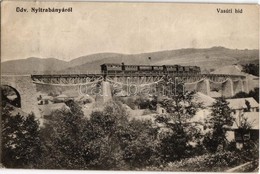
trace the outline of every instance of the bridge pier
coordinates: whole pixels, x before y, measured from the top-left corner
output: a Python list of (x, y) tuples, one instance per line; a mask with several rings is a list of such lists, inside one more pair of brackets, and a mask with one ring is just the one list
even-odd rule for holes
[(201, 92), (207, 95), (209, 95), (210, 91), (210, 86), (209, 79), (205, 79), (202, 81), (198, 82), (196, 87), (196, 91)]
[(197, 84), (195, 83), (187, 83), (189, 84), (185, 83), (184, 86), (186, 91), (196, 91), (197, 87)]
[(243, 82), (243, 86), (246, 93), (250, 92), (249, 91), (249, 87), (248, 78), (247, 76), (246, 78)]
[(239, 81), (233, 82), (234, 92), (234, 94), (241, 92), (244, 92), (244, 85), (242, 80), (237, 80)]
[(229, 97), (234, 96), (234, 92), (233, 81), (229, 78), (228, 77), (227, 81), (222, 84), (222, 96), (227, 97)]
[(106, 81), (102, 81), (101, 84), (102, 85), (97, 85), (96, 100), (96, 102), (99, 102), (100, 104), (105, 103), (112, 99), (112, 93), (110, 85), (110, 83)]

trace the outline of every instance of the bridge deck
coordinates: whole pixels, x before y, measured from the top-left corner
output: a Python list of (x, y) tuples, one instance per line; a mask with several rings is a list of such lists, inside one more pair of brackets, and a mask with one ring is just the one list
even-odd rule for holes
[(235, 78), (239, 78), (243, 79), (247, 77), (243, 76), (244, 75), (237, 75), (219, 74), (174, 74), (169, 73), (169, 74), (148, 73), (143, 74), (145, 73), (128, 74), (119, 73), (115, 74), (62, 74), (44, 75), (31, 75), (32, 80), (33, 79), (46, 78), (78, 78), (95, 77), (99, 77), (103, 76), (112, 77), (146, 77), (144, 76), (148, 77), (161, 76), (161, 77), (167, 75), (167, 76), (176, 77), (203, 77), (201, 78), (208, 77), (218, 77)]
[(163, 79), (167, 81), (171, 81), (174, 79), (179, 80), (185, 83), (194, 83), (200, 81), (204, 79), (208, 79), (214, 82), (220, 83), (224, 82), (228, 79), (231, 79), (232, 81), (243, 80), (247, 77), (239, 75), (216, 74), (176, 74), (154, 73), (150, 73), (133, 73), (101, 74), (65, 74), (43, 75), (31, 75), (31, 78), (34, 83), (39, 84), (62, 85), (76, 85), (85, 84), (96, 83), (100, 82), (104, 80), (108, 80), (118, 82), (135, 81), (139, 83), (155, 83)]

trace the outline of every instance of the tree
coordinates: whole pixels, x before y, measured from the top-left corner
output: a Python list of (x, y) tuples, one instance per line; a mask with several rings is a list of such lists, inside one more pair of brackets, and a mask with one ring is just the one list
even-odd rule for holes
[(157, 165), (160, 163), (159, 148), (159, 144), (157, 138), (157, 128), (153, 127), (152, 122), (148, 121), (132, 120), (130, 120), (128, 126), (123, 128), (120, 132), (117, 133), (120, 138), (120, 145), (123, 150), (123, 158), (128, 166), (129, 166), (129, 169), (134, 169), (144, 167), (146, 166)]
[(62, 109), (52, 112), (48, 120), (45, 124), (45, 126), (41, 131), (41, 135), (44, 146), (44, 154), (41, 163), (40, 168), (57, 169), (86, 169), (85, 160), (83, 157), (83, 153), (81, 149), (82, 139), (82, 131), (83, 127), (86, 123), (86, 120), (80, 106), (76, 102), (72, 101), (65, 102), (70, 109)]
[(41, 140), (39, 134), (39, 122), (35, 118), (34, 114), (32, 113), (27, 116), (23, 116), (19, 114), (12, 116), (11, 113), (13, 110), (13, 106), (7, 105), (2, 108), (2, 144), (3, 142), (2, 149), (3, 153), (2, 159), (3, 165), (9, 168), (32, 168), (36, 167), (39, 161), (38, 161), (41, 157), (42, 148), (41, 144)]
[(135, 169), (139, 167), (143, 167), (154, 164), (158, 162), (157, 145), (156, 137), (157, 130), (154, 129), (151, 122), (146, 122), (134, 120), (130, 121), (127, 119), (128, 115), (119, 101), (111, 101), (107, 103), (103, 110), (93, 111), (89, 119), (84, 118), (84, 116), (80, 106), (72, 100), (65, 103), (70, 107), (70, 110), (61, 109), (52, 113), (48, 121), (46, 121), (45, 127), (41, 131), (41, 135), (43, 138), (44, 148), (40, 168), (57, 169), (85, 169), (102, 170)]
[(216, 152), (219, 145), (222, 144), (224, 150), (227, 141), (226, 136), (227, 128), (233, 125), (234, 119), (231, 114), (232, 113), (232, 109), (230, 109), (228, 105), (229, 103), (224, 99), (226, 98), (220, 97), (222, 98), (218, 98), (213, 104), (212, 107), (212, 111), (211, 116), (208, 121), (211, 125), (213, 128), (212, 132), (207, 134), (205, 138), (204, 139), (204, 143), (207, 149), (212, 152)]
[(150, 102), (149, 109), (152, 110), (156, 110), (157, 108), (158, 101), (158, 97), (157, 96), (153, 96), (152, 100)]
[(138, 97), (135, 101), (135, 105), (139, 106), (137, 107), (141, 109), (145, 109), (149, 108), (150, 102), (148, 98), (142, 97)]
[(240, 98), (253, 97), (258, 103), (259, 101), (259, 88), (254, 88), (254, 90), (249, 91), (249, 93), (244, 92), (240, 92), (233, 96), (232, 98)]
[(251, 90), (248, 95), (250, 96), (248, 97), (253, 97), (259, 104), (259, 88), (254, 88), (254, 90)]
[(246, 112), (250, 112), (251, 108), (250, 102), (247, 100), (245, 100), (245, 103), (247, 107)]
[(242, 65), (243, 67), (243, 71), (242, 69), (243, 72), (257, 76), (259, 76), (259, 64), (255, 64), (249, 63), (251, 64)]
[(89, 169), (102, 170), (121, 169), (136, 169), (134, 168), (150, 165), (155, 163), (156, 153), (156, 131), (152, 126), (151, 122), (146, 122), (135, 120), (129, 121), (127, 118), (127, 114), (119, 102), (110, 102), (104, 109), (103, 111), (96, 111), (92, 113), (89, 121), (86, 125), (84, 129), (83, 137), (82, 138), (84, 146), (82, 146), (82, 150), (85, 155), (84, 157), (87, 161), (87, 165)]
[[(165, 108), (168, 114), (168, 117), (164, 117), (164, 115), (161, 116), (167, 119), (167, 120), (163, 122), (169, 126), (176, 124), (175, 123), (182, 127), (184, 126), (184, 123), (186, 123), (188, 119), (192, 118), (196, 113), (198, 109), (202, 107), (201, 104), (202, 103), (197, 103), (193, 101), (193, 98), (195, 93), (193, 92), (185, 92), (184, 94), (180, 93), (176, 94), (178, 95), (173, 95), (172, 98), (167, 98), (165, 99), (160, 103), (163, 108)], [(160, 121), (160, 117), (158, 117), (157, 121)], [(170, 122), (168, 121), (171, 121), (175, 124), (173, 124)]]
[(197, 141), (200, 135), (199, 131), (196, 127), (189, 123), (189, 119), (191, 119), (196, 113), (198, 109), (202, 107), (201, 103), (197, 103), (193, 100), (194, 92), (187, 92), (177, 91), (177, 93), (170, 98), (165, 99), (160, 103), (162, 107), (166, 109), (167, 114), (158, 115), (156, 119), (157, 122), (163, 124), (169, 131), (164, 133), (161, 137), (161, 143), (162, 157), (167, 161), (171, 161), (178, 160), (188, 155), (188, 151), (190, 147), (189, 142), (192, 141)]
[(231, 98), (244, 98), (249, 97), (248, 93), (244, 92), (243, 93), (242, 91), (237, 93)]
[(82, 150), (87, 163), (86, 165), (91, 169), (105, 170), (112, 169), (118, 169), (124, 167), (123, 154), (123, 150), (120, 145), (120, 139), (118, 136), (118, 132), (121, 132), (122, 127), (127, 127), (127, 114), (119, 102), (114, 102), (110, 101), (105, 107), (103, 111), (94, 111), (91, 115), (88, 123), (84, 127), (82, 138), (83, 143)]

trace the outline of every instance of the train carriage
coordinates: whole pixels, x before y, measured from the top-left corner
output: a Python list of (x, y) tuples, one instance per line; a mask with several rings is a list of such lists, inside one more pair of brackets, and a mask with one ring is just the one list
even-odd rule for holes
[(191, 69), (190, 68), (192, 67), (188, 66), (184, 66), (183, 69), (184, 74), (188, 74), (192, 72), (190, 71)]
[(153, 67), (153, 71), (163, 71), (164, 70), (163, 66), (151, 66)]
[(184, 72), (185, 71), (183, 66), (178, 66), (178, 70), (177, 73), (179, 74), (183, 74)]
[(146, 65), (139, 65), (141, 66), (137, 66), (139, 67), (138, 70), (141, 71), (152, 71), (152, 69), (153, 71), (152, 66)]
[(136, 65), (125, 65), (124, 64), (125, 68), (124, 70), (127, 71), (138, 71), (138, 66)]
[(194, 66), (194, 71), (196, 74), (200, 74), (201, 72), (201, 71), (200, 67), (196, 66)]
[(138, 74), (142, 74), (145, 75), (150, 74), (154, 71), (152, 71), (152, 66), (146, 65), (142, 65), (138, 66)]
[(105, 74), (200, 74), (201, 72), (200, 67), (196, 66), (190, 66), (170, 65), (155, 66), (145, 65), (124, 65), (124, 63), (120, 64), (116, 64), (110, 63), (108, 64), (102, 64), (101, 67), (101, 72)]
[(191, 66), (190, 65), (189, 70), (190, 68), (189, 73), (193, 74), (197, 74), (201, 73), (200, 68), (196, 66)]
[(178, 65), (163, 65), (164, 69), (165, 72), (172, 73), (176, 73), (178, 70)]
[(102, 64), (101, 67), (101, 72), (104, 73), (115, 73), (122, 72), (122, 65), (120, 64)]
[(153, 74), (164, 74), (164, 67), (162, 66), (154, 66), (152, 67), (153, 71)]

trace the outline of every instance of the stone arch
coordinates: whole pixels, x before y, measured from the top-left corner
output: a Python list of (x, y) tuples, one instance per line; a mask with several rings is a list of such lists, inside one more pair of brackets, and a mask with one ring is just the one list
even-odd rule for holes
[(222, 93), (222, 83), (218, 82), (210, 81), (209, 85), (210, 83), (210, 91), (219, 92), (217, 93)]
[[(21, 108), (21, 96), (18, 90), (15, 88), (9, 85), (1, 85), (1, 90), (2, 88), (1, 93), (2, 97), (2, 101), (4, 100), (8, 102), (10, 104), (16, 107)], [(8, 98), (7, 96), (3, 94), (3, 91), (5, 87), (12, 89), (17, 97), (18, 98), (16, 98), (13, 100), (8, 99)]]
[(36, 86), (32, 81), (31, 76), (27, 75), (2, 75), (1, 78), (1, 86), (6, 85), (6, 86), (10, 86), (15, 89), (19, 93), (21, 102), (20, 104), (20, 108), (26, 113), (28, 113), (28, 114), (32, 112), (34, 113), (36, 117), (40, 118), (41, 116), (41, 114), (38, 107), (36, 95)]

